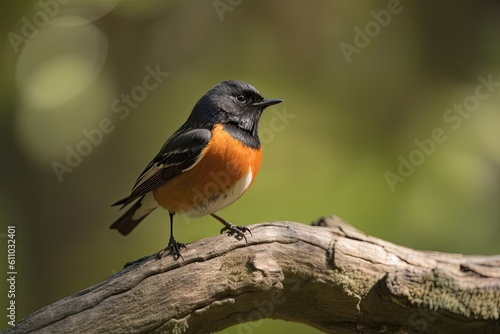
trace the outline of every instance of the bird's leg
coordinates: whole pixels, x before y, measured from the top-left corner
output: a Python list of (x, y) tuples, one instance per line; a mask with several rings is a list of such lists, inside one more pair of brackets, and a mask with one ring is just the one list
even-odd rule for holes
[(250, 235), (252, 235), (251, 230), (244, 226), (237, 226), (227, 221), (221, 217), (213, 213), (210, 215), (224, 225), (225, 227), (221, 229), (220, 233), (222, 234), (223, 233), (227, 231), (227, 232), (229, 236), (234, 235), (238, 240), (245, 239), (246, 244), (247, 243), (247, 239), (244, 233), (249, 231)]
[(173, 235), (173, 217), (175, 213), (173, 212), (169, 212), (170, 220), (170, 237), (169, 242), (166, 248), (158, 253), (157, 256), (158, 258), (162, 258), (167, 255), (173, 255), (174, 259), (178, 259), (179, 257), (183, 259), (181, 254), (180, 253), (181, 249), (187, 249), (185, 245), (185, 244), (176, 241)]

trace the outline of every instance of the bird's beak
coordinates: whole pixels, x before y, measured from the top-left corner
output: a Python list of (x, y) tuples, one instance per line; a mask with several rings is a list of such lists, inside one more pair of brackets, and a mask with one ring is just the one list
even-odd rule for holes
[(257, 106), (264, 107), (264, 108), (269, 106), (277, 104), (283, 102), (283, 100), (279, 99), (270, 99), (268, 100), (264, 99), (263, 101), (252, 104), (252, 106)]

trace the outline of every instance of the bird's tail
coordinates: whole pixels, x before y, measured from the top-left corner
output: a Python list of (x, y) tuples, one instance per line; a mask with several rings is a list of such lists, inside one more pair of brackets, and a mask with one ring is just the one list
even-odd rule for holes
[[(142, 196), (120, 217), (110, 226), (110, 229), (117, 229), (122, 235), (126, 235), (130, 233), (146, 216), (159, 206), (154, 197), (152, 193), (147, 194)], [(128, 198), (125, 198), (113, 204), (113, 206), (122, 204), (126, 203)]]

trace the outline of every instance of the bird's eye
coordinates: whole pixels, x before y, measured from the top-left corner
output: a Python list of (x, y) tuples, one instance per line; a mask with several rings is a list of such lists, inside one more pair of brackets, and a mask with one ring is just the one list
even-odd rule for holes
[(237, 98), (236, 98), (238, 102), (242, 103), (246, 103), (247, 101), (246, 97), (243, 95), (238, 95)]

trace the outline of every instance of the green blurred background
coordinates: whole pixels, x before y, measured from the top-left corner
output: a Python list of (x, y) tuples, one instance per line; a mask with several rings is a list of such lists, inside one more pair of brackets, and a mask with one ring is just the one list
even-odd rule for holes
[[(447, 110), (473, 97), (481, 77), (500, 81), (500, 3), (496, 1), (402, 1), (395, 7), (394, 1), (139, 1), (68, 1), (45, 0), (4, 2), (0, 25), (3, 42), (0, 83), (1, 171), (0, 209), (2, 257), (6, 257), (7, 225), (16, 225), (17, 253), (17, 320), (47, 304), (96, 283), (119, 271), (124, 263), (164, 248), (168, 237), (168, 214), (158, 209), (127, 238), (107, 228), (120, 215), (110, 204), (128, 194), (138, 175), (170, 135), (183, 123), (197, 99), (214, 85), (225, 79), (240, 79), (255, 85), (265, 97), (285, 99), (284, 103), (268, 109), (261, 120), (261, 137), (265, 147), (263, 163), (255, 184), (238, 202), (220, 213), (227, 219), (243, 225), (265, 221), (286, 220), (308, 223), (323, 215), (336, 214), (369, 234), (412, 248), (470, 254), (498, 254), (500, 249), (500, 94), (496, 86), (460, 124), (445, 121)], [(418, 157), (415, 140), (427, 140), (436, 128), (442, 129), (446, 136), (407, 178), (391, 187), (384, 176), (387, 171), (397, 174), (401, 158)], [(59, 180), (53, 169), (53, 162), (65, 163), (68, 147), (84, 149), (85, 131), (97, 129), (104, 118), (113, 127), (81, 162)], [(267, 320), (227, 329), (223, 333), (317, 333), (310, 326), (275, 320)], [(218, 234), (221, 225), (208, 216), (189, 223), (179, 218), (175, 233), (179, 241), (190, 242)], [(148, 68), (170, 73), (153, 90), (141, 90)], [(362, 46), (346, 58), (340, 45)], [(121, 97), (133, 93), (141, 98), (127, 106)], [(5, 306), (6, 284), (1, 280), (2, 310)], [(389, 19), (380, 14), (395, 8)], [(371, 37), (358, 36), (366, 27)], [(376, 23), (375, 16), (382, 17), (384, 24)]]

